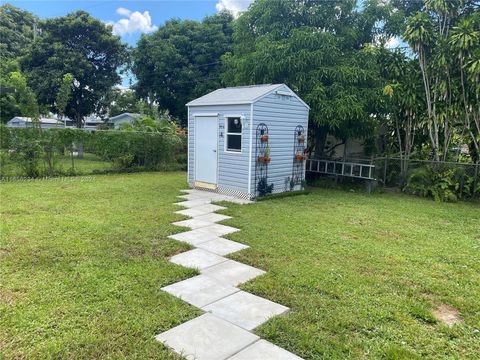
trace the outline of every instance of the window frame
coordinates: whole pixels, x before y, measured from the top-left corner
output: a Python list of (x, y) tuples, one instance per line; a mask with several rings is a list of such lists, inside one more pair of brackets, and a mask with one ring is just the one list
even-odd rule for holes
[[(242, 154), (243, 152), (243, 139), (244, 121), (245, 117), (243, 115), (235, 114), (227, 114), (229, 115), (224, 115), (224, 127), (225, 131), (224, 146), (224, 151), (225, 153), (234, 154)], [(228, 130), (228, 120), (233, 118), (237, 118), (240, 120), (241, 124), (241, 132), (239, 133), (229, 133)], [(230, 135), (235, 136), (239, 136), (240, 138), (240, 150), (236, 150), (228, 149), (228, 136)]]

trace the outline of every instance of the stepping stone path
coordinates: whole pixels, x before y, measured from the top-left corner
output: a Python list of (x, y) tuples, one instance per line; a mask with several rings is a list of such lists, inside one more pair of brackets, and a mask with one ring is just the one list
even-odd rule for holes
[(192, 244), (195, 248), (172, 257), (169, 261), (183, 266), (198, 269), (200, 275), (163, 287), (163, 290), (205, 311), (202, 315), (156, 336), (156, 340), (161, 342), (174, 351), (190, 360), (270, 360), (301, 360), (301, 358), (260, 338), (251, 331), (272, 317), (287, 312), (289, 308), (258, 296), (240, 290), (237, 286), (265, 273), (265, 271), (225, 258), (224, 256), (249, 247), (221, 237), (240, 230), (216, 223), (231, 217), (214, 212), (226, 208), (210, 203), (217, 201), (227, 201), (235, 203), (246, 204), (250, 201), (210, 192), (192, 189), (183, 191), (184, 195), (178, 196), (183, 200), (177, 204), (187, 209), (175, 212), (192, 218), (172, 223), (178, 226), (187, 227), (192, 230), (170, 236), (170, 238)]

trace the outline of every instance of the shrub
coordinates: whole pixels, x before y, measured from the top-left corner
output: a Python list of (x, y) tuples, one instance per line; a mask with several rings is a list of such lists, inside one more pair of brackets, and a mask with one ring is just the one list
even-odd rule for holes
[(117, 167), (121, 168), (136, 167), (140, 166), (150, 170), (160, 170), (166, 168), (177, 160), (175, 156), (178, 150), (182, 148), (182, 142), (179, 136), (174, 133), (140, 132), (103, 131), (97, 132), (90, 139), (86, 145), (86, 150), (101, 157), (101, 158), (114, 163)]
[(43, 150), (38, 141), (34, 141), (32, 137), (30, 137), (32, 132), (25, 132), (26, 136), (25, 137), (19, 136), (13, 136), (10, 141), (11, 148), (10, 153), (12, 161), (17, 163), (23, 171), (26, 176), (31, 177), (39, 177), (41, 173), (39, 166), (41, 160), (44, 154)]
[[(70, 154), (72, 166), (66, 174), (76, 174), (74, 152), (77, 146), (82, 145), (85, 151), (96, 155), (102, 159), (112, 163), (117, 170), (133, 168), (147, 170), (185, 169), (186, 165), (186, 137), (182, 135), (177, 135), (175, 131), (153, 132), (140, 132), (102, 131), (90, 132), (79, 129), (65, 129), (9, 128), (0, 125), (0, 147), (2, 151), (2, 164), (12, 164), (18, 172), (12, 176), (23, 176), (36, 177), (46, 175), (53, 176), (64, 173), (63, 169), (59, 166), (58, 159), (61, 155)], [(0, 175), (7, 176), (7, 170), (2, 167)]]
[(409, 174), (404, 191), (424, 197), (432, 198), (437, 201), (455, 202), (459, 199), (473, 197), (478, 190), (478, 183), (476, 189), (474, 189), (475, 184), (475, 180), (474, 176), (469, 176), (463, 167), (454, 167), (443, 164), (432, 164), (418, 169), (412, 170)]
[(260, 179), (257, 185), (257, 189), (260, 197), (262, 197), (272, 193), (274, 185), (273, 183), (269, 185), (268, 185), (266, 177)]

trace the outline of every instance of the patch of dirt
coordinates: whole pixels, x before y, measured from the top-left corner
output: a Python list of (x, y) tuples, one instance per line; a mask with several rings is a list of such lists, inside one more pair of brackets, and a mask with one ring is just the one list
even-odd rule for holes
[(438, 320), (442, 322), (448, 326), (454, 326), (452, 325), (463, 323), (463, 320), (458, 310), (451, 306), (446, 304), (442, 304), (432, 311), (433, 316)]
[(0, 303), (3, 303), (12, 307), (19, 298), (20, 297), (18, 293), (10, 291), (11, 290), (1, 289), (0, 287)]
[(342, 240), (347, 240), (345, 241), (352, 240), (358, 240), (359, 238), (359, 237), (353, 234), (349, 233), (342, 233), (340, 236)]
[(9, 253), (10, 251), (8, 249), (0, 248), (0, 257)]

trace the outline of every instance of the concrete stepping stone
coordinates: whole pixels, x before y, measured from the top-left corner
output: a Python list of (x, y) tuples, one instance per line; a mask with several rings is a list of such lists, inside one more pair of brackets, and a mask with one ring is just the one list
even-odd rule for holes
[(191, 219), (185, 220), (172, 223), (174, 225), (184, 227), (188, 227), (192, 229), (195, 229), (211, 225), (214, 223), (208, 221), (200, 220), (197, 218), (193, 218)]
[(169, 260), (173, 263), (184, 266), (189, 268), (193, 268), (201, 270), (210, 266), (218, 264), (227, 260), (227, 259), (223, 257), (207, 251), (200, 249), (194, 249), (175, 255)]
[(204, 205), (210, 204), (210, 200), (209, 199), (205, 199), (201, 198), (203, 199), (188, 200), (180, 202), (174, 203), (174, 205), (182, 206), (187, 208), (191, 208)]
[(180, 233), (168, 236), (168, 238), (170, 238), (176, 240), (185, 242), (190, 244), (196, 246), (201, 243), (204, 242), (218, 238), (217, 237), (217, 236), (213, 234), (203, 233), (204, 232), (199, 232), (200, 229), (196, 229), (189, 231)]
[(231, 356), (259, 339), (259, 337), (228, 322), (218, 318), (210, 314), (205, 314), (198, 317), (156, 336), (156, 340), (161, 342), (167, 346), (188, 359), (205, 360), (223, 360)]
[(233, 200), (234, 198), (231, 196), (221, 194), (217, 194), (210, 197), (211, 200), (217, 202), (223, 201), (227, 201), (229, 202)]
[(214, 223), (225, 220), (230, 219), (231, 219), (231, 217), (226, 215), (213, 213), (208, 213), (210, 214), (201, 215), (193, 217), (198, 220), (205, 221), (209, 222)]
[(227, 296), (239, 291), (239, 289), (229, 285), (219, 282), (212, 278), (203, 275), (200, 275), (172, 284), (161, 289), (195, 306), (200, 308)]
[(228, 321), (247, 330), (252, 330), (265, 322), (271, 317), (282, 314), (290, 310), (286, 307), (263, 298), (243, 291), (240, 291), (225, 298), (221, 299), (202, 308), (204, 310), (210, 312), (216, 316)]
[(176, 197), (184, 200), (192, 200), (192, 197), (194, 197), (194, 195), (186, 194), (182, 195), (179, 195)]
[(190, 194), (204, 194), (209, 193), (209, 192), (196, 189), (182, 189), (184, 190), (180, 190), (180, 192)]
[(226, 200), (226, 201), (234, 203), (243, 205), (248, 204), (253, 204), (254, 202), (250, 200), (239, 198), (232, 197), (230, 200)]
[(249, 246), (233, 241), (219, 237), (218, 238), (195, 245), (198, 246), (197, 247), (208, 251), (216, 254), (222, 256), (229, 254), (248, 248)]
[(192, 209), (199, 210), (204, 212), (204, 214), (215, 212), (219, 210), (223, 210), (227, 208), (218, 205), (212, 204), (206, 204), (204, 205), (196, 206), (190, 209)]
[(191, 189), (181, 191), (185, 194), (177, 196), (184, 200), (175, 204), (188, 208), (174, 212), (191, 217), (191, 219), (175, 222), (174, 225), (192, 228), (192, 230), (169, 236), (169, 238), (189, 243), (197, 248), (171, 257), (171, 262), (187, 267), (200, 269), (200, 275), (164, 287), (161, 289), (209, 313), (203, 315), (156, 336), (156, 339), (188, 359), (207, 360), (224, 360), (228, 359), (241, 360), (266, 360), (270, 359), (285, 360), (297, 360), (301, 358), (266, 341), (249, 332), (272, 317), (286, 312), (289, 308), (258, 296), (239, 290), (236, 286), (265, 273), (265, 271), (222, 257), (226, 255), (249, 247), (248, 246), (220, 237), (240, 230), (233, 227), (215, 223), (232, 217), (214, 213), (225, 208), (211, 203), (217, 201), (228, 201), (240, 204), (252, 203), (250, 201), (236, 198), (226, 195)]
[(265, 340), (261, 339), (246, 348), (228, 359), (229, 360), (284, 360), (303, 360), (296, 355), (281, 348)]
[(198, 229), (199, 230), (197, 231), (207, 235), (222, 236), (228, 234), (240, 231), (240, 229), (220, 224), (214, 224)]
[(201, 209), (197, 209), (192, 208), (190, 209), (179, 210), (174, 213), (179, 214), (186, 216), (194, 217), (203, 215), (211, 213), (213, 211), (205, 211)]
[(265, 271), (246, 265), (236, 261), (229, 260), (222, 263), (212, 266), (201, 271), (202, 274), (207, 276), (218, 281), (232, 286), (236, 286), (265, 273)]

